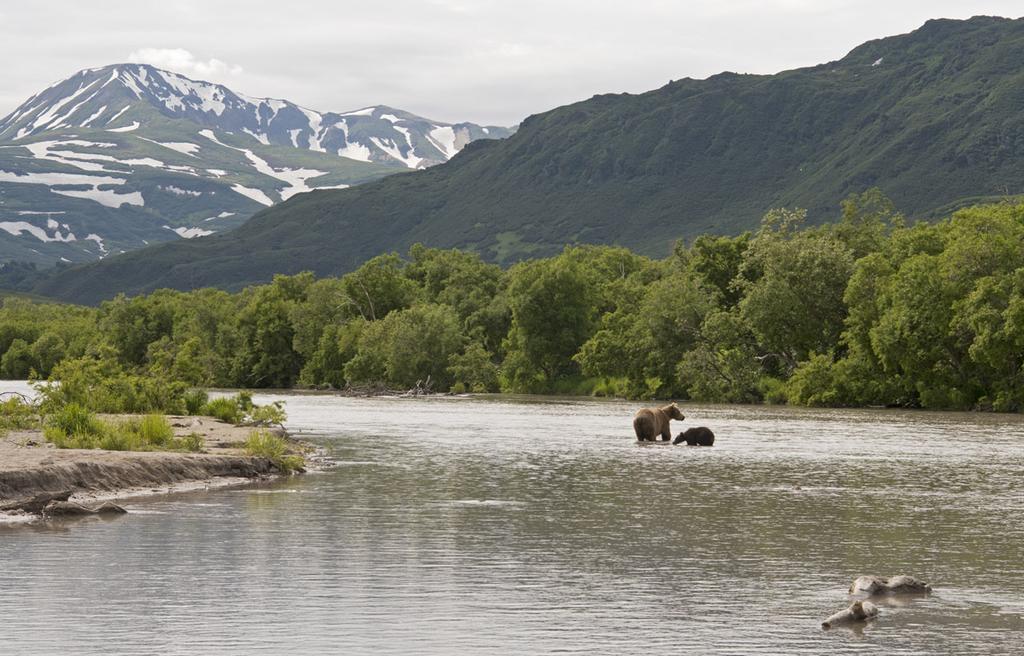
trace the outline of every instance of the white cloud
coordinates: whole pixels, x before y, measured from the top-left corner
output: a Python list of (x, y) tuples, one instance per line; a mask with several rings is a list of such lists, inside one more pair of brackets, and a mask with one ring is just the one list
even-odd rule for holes
[(225, 75), (240, 75), (243, 71), (242, 66), (231, 65), (221, 60), (214, 58), (204, 61), (197, 59), (193, 53), (185, 49), (179, 48), (142, 48), (129, 53), (129, 60), (133, 63), (145, 63), (187, 75), (213, 77), (219, 77)]

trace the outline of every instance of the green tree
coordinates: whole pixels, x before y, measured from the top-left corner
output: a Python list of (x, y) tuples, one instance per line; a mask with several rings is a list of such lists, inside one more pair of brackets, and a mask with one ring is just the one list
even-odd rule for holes
[(63, 337), (52, 329), (48, 329), (31, 345), (31, 353), (35, 363), (37, 373), (42, 377), (48, 376), (53, 367), (68, 354), (67, 345)]
[(105, 338), (115, 348), (122, 363), (133, 365), (144, 365), (149, 345), (162, 337), (171, 335), (174, 323), (175, 303), (179, 294), (168, 290), (160, 290), (150, 295), (128, 298), (121, 294), (114, 299), (103, 303), (100, 308), (99, 327)]
[(290, 320), (291, 312), (296, 304), (303, 301), (301, 294), (297, 295), (295, 281), (287, 277), (276, 277), (273, 284), (249, 290), (247, 302), (240, 311), (238, 322), (240, 342), (233, 366), (235, 384), (244, 387), (291, 387), (297, 378), (302, 366), (302, 358), (294, 349), (294, 331)]
[(496, 392), (499, 388), (499, 371), (491, 355), (481, 343), (473, 342), (466, 346), (462, 353), (454, 353), (449, 356), (448, 372), (456, 386), (461, 385), (462, 389), (477, 393)]
[(902, 214), (898, 212), (890, 200), (879, 188), (874, 187), (860, 194), (851, 194), (841, 203), (842, 211), (840, 222), (832, 226), (832, 234), (849, 248), (855, 260), (880, 250), (885, 246), (890, 230), (905, 226), (905, 220)]
[(420, 291), (415, 282), (404, 275), (405, 262), (395, 253), (376, 256), (369, 260), (355, 271), (342, 277), (341, 284), (345, 302), (349, 305), (351, 316), (358, 316), (366, 320), (373, 321), (385, 318), (389, 312), (409, 307), (418, 299)]
[(407, 388), (420, 384), (426, 385), (428, 381), (437, 389), (448, 389), (453, 381), (448, 369), (450, 357), (462, 350), (463, 338), (457, 321), (448, 307), (435, 304), (420, 304), (407, 309), (390, 313), (382, 320), (368, 323), (363, 329), (359, 339), (357, 353), (345, 366), (345, 376), (353, 383), (380, 383)]
[(762, 228), (744, 254), (743, 271), (758, 271), (757, 277), (740, 278), (739, 283), (744, 295), (738, 306), (743, 320), (756, 337), (764, 356), (777, 359), (786, 375), (813, 352), (822, 353), (834, 348), (843, 329), (846, 312), (843, 295), (853, 270), (853, 255), (844, 244), (827, 232), (798, 230), (805, 214), (778, 210), (766, 215)]
[(519, 264), (509, 271), (508, 299), (512, 314), (512, 323), (505, 345), (506, 356), (503, 367), (507, 387), (514, 391), (537, 391), (549, 389), (556, 380), (578, 374), (578, 365), (572, 358), (593, 332), (596, 310), (595, 306), (596, 292), (592, 281), (573, 259), (564, 255), (558, 257)]
[(0, 359), (0, 377), (7, 379), (25, 379), (29, 377), (30, 372), (37, 368), (38, 364), (28, 343), (20, 338), (15, 338)]
[(443, 304), (452, 308), (468, 337), (482, 342), (486, 348), (497, 350), (508, 331), (510, 316), (508, 306), (500, 296), (502, 291), (502, 270), (495, 265), (484, 263), (477, 254), (453, 249), (447, 250), (428, 248), (416, 243), (410, 250), (411, 261), (405, 270), (406, 276), (419, 285), (427, 302)]
[(741, 290), (736, 283), (744, 260), (744, 255), (749, 247), (751, 239), (749, 231), (735, 237), (731, 237), (704, 235), (697, 237), (688, 250), (681, 244), (676, 245), (675, 254), (677, 259), (708, 288), (717, 290), (719, 297), (726, 308), (735, 306), (741, 296)]
[(750, 403), (762, 400), (759, 385), (762, 374), (762, 369), (756, 346), (756, 340), (738, 312), (718, 310), (711, 313), (702, 324), (701, 331), (696, 347), (682, 356), (678, 368), (679, 379), (692, 399), (700, 401)]

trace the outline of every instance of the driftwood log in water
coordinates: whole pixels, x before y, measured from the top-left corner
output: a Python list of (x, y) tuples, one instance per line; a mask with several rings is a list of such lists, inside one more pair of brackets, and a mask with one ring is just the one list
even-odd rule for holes
[(106, 502), (90, 506), (73, 502), (69, 500), (72, 494), (72, 490), (64, 490), (56, 492), (45, 492), (37, 494), (31, 497), (0, 502), (0, 512), (8, 512), (40, 515), (45, 517), (66, 516), (77, 516), (107, 514), (123, 514), (127, 512), (121, 507), (110, 502)]
[(105, 515), (125, 514), (127, 511), (122, 507), (110, 502), (105, 502), (95, 506), (88, 506), (68, 501), (53, 501), (44, 508), (42, 513), (45, 517), (70, 516)]
[(30, 497), (23, 498), (4, 501), (0, 501), (0, 512), (20, 512), (28, 514), (42, 514), (45, 508), (52, 503), (57, 502), (67, 502), (73, 492), (70, 489), (57, 492), (42, 492)]

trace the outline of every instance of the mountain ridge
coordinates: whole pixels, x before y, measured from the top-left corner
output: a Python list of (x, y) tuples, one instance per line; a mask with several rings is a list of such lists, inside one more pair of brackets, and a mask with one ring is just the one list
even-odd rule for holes
[(92, 260), (159, 241), (201, 236), (239, 226), (257, 210), (314, 188), (344, 188), (391, 174), (442, 163), (474, 139), (506, 136), (509, 129), (465, 123), (453, 124), (430, 120), (383, 104), (343, 113), (317, 112), (280, 99), (252, 98), (221, 85), (195, 80), (148, 65), (118, 64), (83, 70), (39, 92), (0, 121), (0, 260), (29, 261), (41, 265)]
[[(116, 109), (120, 102), (131, 99), (117, 90), (132, 92), (137, 100), (146, 100), (172, 118), (188, 118), (205, 126), (242, 131), (265, 145), (282, 145), (322, 152), (334, 151), (340, 156), (359, 161), (378, 161), (401, 164), (408, 168), (419, 168), (446, 161), (466, 143), (477, 138), (506, 136), (509, 129), (499, 126), (481, 126), (470, 122), (450, 123), (428, 119), (385, 105), (376, 105), (345, 112), (319, 112), (282, 99), (253, 97), (234, 91), (223, 85), (197, 80), (147, 64), (124, 63), (82, 70), (34, 95), (0, 121), (0, 141), (13, 141), (63, 127), (88, 127), (93, 123), (129, 130), (131, 104)], [(347, 122), (368, 117), (382, 119), (395, 124), (413, 122), (430, 124), (433, 129), (424, 136), (401, 133), (407, 139), (405, 144), (374, 142), (347, 141), (352, 127)], [(69, 94), (61, 89), (77, 83), (79, 88)], [(67, 122), (77, 115), (77, 120), (86, 115), (85, 122)], [(120, 82), (109, 91), (103, 91), (116, 82)], [(110, 92), (119, 99), (115, 105)], [(414, 154), (421, 147), (425, 152)]]
[(233, 289), (306, 268), (322, 276), (343, 273), (379, 252), (407, 249), (412, 243), (471, 249), (498, 263), (551, 254), (572, 243), (619, 244), (653, 256), (667, 254), (675, 240), (708, 232), (734, 233), (755, 227), (767, 208), (782, 206), (804, 206), (816, 223), (832, 217), (845, 196), (878, 185), (910, 216), (926, 217), (957, 204), (1022, 192), (1018, 171), (1024, 163), (1024, 71), (1014, 64), (1024, 59), (1024, 19), (978, 17), (963, 21), (934, 19), (911, 33), (865, 42), (840, 60), (770, 75), (719, 74), (703, 80), (681, 79), (642, 94), (605, 94), (528, 117), (506, 141), (476, 141), (444, 165), (339, 191), (320, 191), (300, 196), (255, 215), (242, 230), (131, 255), (62, 274), (35, 287), (38, 293), (95, 301), (121, 291), (139, 293), (162, 287), (220, 286)]

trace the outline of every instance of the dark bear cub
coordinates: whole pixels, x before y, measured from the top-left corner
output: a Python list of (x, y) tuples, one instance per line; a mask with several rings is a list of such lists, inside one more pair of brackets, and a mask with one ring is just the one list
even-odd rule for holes
[(688, 429), (677, 436), (672, 444), (679, 444), (684, 442), (690, 446), (713, 446), (715, 438), (714, 434), (708, 427), (694, 427)]

